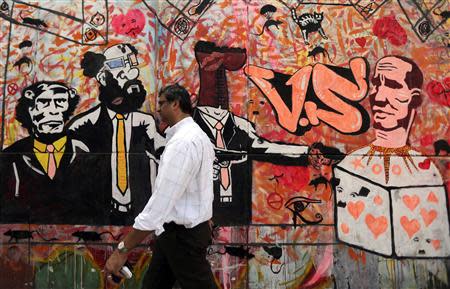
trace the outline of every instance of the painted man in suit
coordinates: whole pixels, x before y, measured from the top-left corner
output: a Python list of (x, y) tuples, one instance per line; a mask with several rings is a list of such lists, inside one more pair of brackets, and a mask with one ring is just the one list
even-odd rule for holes
[(220, 225), (243, 225), (251, 223), (252, 160), (266, 161), (277, 164), (290, 165), (299, 165), (304, 166), (308, 165), (308, 146), (304, 145), (286, 144), (272, 142), (257, 135), (254, 124), (245, 118), (237, 116), (229, 111), (229, 100), (226, 75), (226, 70), (233, 71), (240, 69), (246, 62), (246, 50), (241, 48), (219, 47), (210, 42), (199, 41), (195, 47), (196, 58), (199, 65), (200, 79), (201, 85), (197, 105), (193, 114), (193, 118), (209, 137), (215, 146), (216, 152), (214, 192), (214, 222)]
[(4, 150), (2, 156), (0, 178), (0, 190), (2, 194), (2, 200), (0, 209), (2, 222), (61, 223), (89, 223), (96, 216), (88, 215), (95, 206), (96, 197), (92, 194), (96, 189), (88, 179), (85, 168), (92, 165), (89, 161), (89, 151), (86, 145), (80, 141), (67, 136), (65, 125), (80, 100), (75, 90), (59, 82), (39, 81), (25, 88), (16, 108), (16, 119), (29, 131), (29, 136), (16, 142)]
[(97, 154), (100, 170), (91, 172), (97, 174), (105, 202), (102, 207), (108, 213), (102, 222), (117, 225), (126, 225), (131, 224), (135, 217), (143, 208), (147, 202), (152, 192), (152, 184), (156, 175), (156, 167), (159, 156), (162, 152), (165, 141), (158, 131), (153, 116), (138, 111), (146, 98), (146, 91), (142, 83), (139, 79), (138, 53), (135, 47), (129, 44), (117, 44), (106, 49), (103, 54), (87, 52), (80, 63), (85, 76), (95, 78), (99, 84), (99, 96), (100, 104), (74, 118), (70, 125), (70, 130), (73, 135), (87, 144), (91, 152)]

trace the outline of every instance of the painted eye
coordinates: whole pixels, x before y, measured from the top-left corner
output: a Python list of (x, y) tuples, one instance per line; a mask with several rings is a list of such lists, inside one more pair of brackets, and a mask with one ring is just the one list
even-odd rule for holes
[(431, 239), (427, 238), (426, 241), (427, 243), (431, 243)]
[(417, 237), (416, 237), (412, 239), (414, 240), (412, 241), (419, 242), (419, 238)]
[(292, 211), (293, 212), (301, 212), (305, 210), (311, 202), (312, 203), (321, 203), (321, 200), (311, 199), (304, 197), (296, 197), (292, 198), (286, 202), (285, 207)]
[(50, 100), (48, 99), (38, 99), (37, 102), (45, 106), (48, 106), (50, 104)]

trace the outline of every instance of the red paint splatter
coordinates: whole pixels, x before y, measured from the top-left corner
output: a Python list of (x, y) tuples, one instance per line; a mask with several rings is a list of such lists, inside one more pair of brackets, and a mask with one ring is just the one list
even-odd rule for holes
[(373, 33), (378, 37), (382, 39), (387, 39), (392, 45), (399, 46), (404, 45), (407, 41), (407, 37), (406, 32), (397, 21), (394, 15), (383, 17), (377, 20), (373, 27)]
[(433, 136), (430, 134), (426, 134), (428, 135), (424, 135), (420, 140), (421, 146), (427, 146), (432, 144), (433, 142)]
[(443, 81), (444, 84), (447, 89), (450, 89), (450, 77), (446, 77)]
[(113, 16), (111, 24), (113, 26), (114, 30), (118, 34), (127, 35), (131, 37), (136, 38), (139, 33), (144, 29), (145, 23), (145, 16), (139, 9), (133, 9), (128, 11), (126, 15), (120, 14), (122, 15), (117, 15)]
[(430, 99), (434, 102), (444, 106), (450, 107), (450, 77), (448, 77), (444, 79), (443, 84), (440, 82), (435, 80), (431, 80), (427, 85), (425, 89)]
[(280, 185), (285, 186), (292, 189), (292, 190), (299, 191), (303, 188), (309, 183), (310, 179), (309, 168), (307, 167), (290, 166), (272, 165), (272, 171), (275, 176), (283, 175), (277, 179)]

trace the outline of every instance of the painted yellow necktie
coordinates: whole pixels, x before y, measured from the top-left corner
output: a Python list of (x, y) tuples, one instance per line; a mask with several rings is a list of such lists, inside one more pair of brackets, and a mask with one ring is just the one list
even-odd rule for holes
[(117, 184), (120, 191), (124, 194), (127, 189), (128, 185), (127, 180), (127, 163), (126, 152), (125, 135), (124, 116), (121, 114), (116, 114), (117, 122), (116, 146), (117, 150), (116, 155), (117, 153)]

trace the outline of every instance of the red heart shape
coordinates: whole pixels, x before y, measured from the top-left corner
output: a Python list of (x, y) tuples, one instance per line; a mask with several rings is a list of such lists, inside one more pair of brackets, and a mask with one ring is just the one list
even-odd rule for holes
[(360, 47), (364, 48), (366, 43), (366, 38), (362, 37), (358, 37), (360, 38), (356, 38), (355, 41), (357, 42)]
[(353, 217), (356, 221), (364, 210), (365, 206), (365, 205), (363, 201), (358, 201), (356, 202), (349, 202), (347, 206), (347, 208), (349, 212)]
[(382, 234), (386, 231), (388, 227), (387, 218), (383, 216), (378, 217), (374, 217), (372, 214), (368, 214), (365, 219), (366, 224), (376, 239), (378, 238), (378, 236)]
[(114, 15), (112, 18), (111, 25), (113, 26), (114, 30), (117, 34), (128, 35), (128, 36), (136, 38), (139, 33), (144, 29), (145, 25), (145, 17), (143, 13), (137, 9), (133, 9), (128, 11), (126, 15), (120, 14), (122, 15)]
[(414, 211), (414, 210), (420, 202), (420, 198), (416, 195), (411, 196), (411, 197), (408, 195), (404, 195), (402, 198), (402, 199), (406, 206), (407, 207), (412, 211)]
[(428, 158), (427, 158), (422, 162), (420, 162), (418, 166), (423, 170), (428, 170), (430, 168), (431, 160)]
[(420, 226), (419, 222), (415, 219), (409, 220), (406, 216), (402, 216), (400, 220), (400, 222), (404, 230), (405, 230), (411, 240), (411, 237), (420, 230)]
[(437, 216), (437, 211), (432, 209), (428, 211), (427, 210), (422, 208), (420, 211), (420, 214), (422, 217), (427, 228), (433, 221), (434, 221)]

